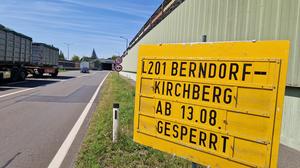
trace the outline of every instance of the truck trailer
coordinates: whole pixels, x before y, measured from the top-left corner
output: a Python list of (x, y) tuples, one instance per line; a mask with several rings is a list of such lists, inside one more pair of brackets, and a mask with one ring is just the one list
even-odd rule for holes
[(49, 74), (53, 77), (56, 77), (58, 74), (58, 65), (59, 49), (49, 45), (42, 43), (32, 43), (32, 62), (31, 62), (34, 66), (30, 68), (28, 66), (27, 70), (32, 74), (35, 76), (43, 76), (44, 73), (48, 73)]
[(0, 24), (0, 81), (5, 80), (18, 81), (25, 80), (28, 74), (32, 74), (34, 76), (41, 76), (45, 73), (48, 73), (54, 77), (58, 75), (58, 56), (59, 50), (52, 46), (41, 43), (32, 43), (32, 38), (23, 34), (10, 29)]

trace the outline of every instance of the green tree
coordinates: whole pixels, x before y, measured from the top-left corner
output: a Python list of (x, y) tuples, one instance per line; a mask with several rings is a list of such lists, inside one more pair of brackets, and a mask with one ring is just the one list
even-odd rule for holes
[(119, 56), (114, 55), (110, 58), (113, 60), (117, 60), (115, 59)]
[(76, 55), (75, 54), (72, 58), (72, 61), (75, 62), (80, 62), (80, 57)]
[(59, 60), (65, 60), (65, 58), (63, 53), (60, 49), (59, 56)]

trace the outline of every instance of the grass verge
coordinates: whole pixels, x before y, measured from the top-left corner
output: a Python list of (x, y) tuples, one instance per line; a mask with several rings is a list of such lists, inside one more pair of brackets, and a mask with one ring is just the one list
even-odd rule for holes
[(58, 71), (61, 72), (65, 72), (68, 71), (64, 68), (59, 68)]
[[(106, 80), (101, 90), (98, 107), (91, 120), (88, 132), (82, 145), (76, 162), (76, 168), (94, 168), (105, 167), (118, 168), (137, 167), (146, 168), (159, 167), (174, 168), (191, 167), (190, 162), (180, 158), (174, 157), (165, 153), (134, 143), (132, 139), (133, 135), (134, 98), (135, 88), (131, 85), (129, 80), (121, 78), (115, 73), (111, 73)], [(114, 144), (112, 142), (112, 104), (116, 102), (120, 103), (120, 133), (118, 142)]]

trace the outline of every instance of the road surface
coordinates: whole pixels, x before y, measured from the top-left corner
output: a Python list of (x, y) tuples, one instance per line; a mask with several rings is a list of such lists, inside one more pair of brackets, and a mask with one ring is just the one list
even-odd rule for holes
[[(82, 74), (75, 71), (61, 73), (59, 77), (55, 79), (48, 78), (36, 79), (28, 79), (27, 81), (9, 84), (2, 84), (0, 87), (0, 168), (47, 168), (58, 151), (76, 122), (81, 115), (97, 89), (99, 85), (109, 72), (98, 72), (94, 71), (89, 74)], [(91, 114), (94, 109), (98, 99), (96, 98), (79, 132), (76, 137), (74, 142), (71, 148), (63, 162), (61, 167), (74, 167), (72, 165), (88, 124)]]
[[(61, 73), (59, 77), (55, 79), (48, 78), (36, 79), (28, 79), (27, 81), (0, 85), (0, 168), (47, 168), (65, 140), (71, 130), (79, 118), (98, 87), (108, 72), (92, 72), (89, 74), (82, 74), (76, 71)], [(89, 112), (83, 124), (61, 166), (61, 168), (70, 168), (74, 166), (74, 161), (85, 133), (88, 126), (88, 122), (91, 116), (91, 112), (95, 110), (95, 106), (98, 99), (96, 100)], [(296, 168), (300, 167), (300, 153), (281, 144), (280, 149), (278, 168)]]

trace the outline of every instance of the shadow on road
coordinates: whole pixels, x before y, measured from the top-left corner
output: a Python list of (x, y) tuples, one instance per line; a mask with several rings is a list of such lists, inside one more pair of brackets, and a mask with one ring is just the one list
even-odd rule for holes
[(48, 76), (44, 76), (42, 77), (28, 77), (28, 79), (52, 79), (56, 80), (54, 79), (59, 80), (65, 80), (75, 78), (74, 76), (60, 76), (54, 77)]
[(23, 81), (17, 82), (1, 81), (0, 84), (0, 92), (16, 88), (31, 88), (48, 85), (51, 84), (59, 82), (62, 80), (66, 80), (71, 79), (76, 77), (68, 76), (59, 76), (55, 78), (53, 78), (49, 76), (45, 76), (45, 77), (38, 78), (28, 77), (27, 80)]
[[(0, 92), (3, 91), (14, 89), (10, 87), (1, 87), (0, 88)], [(1, 86), (1, 83), (0, 85)]]
[(9, 86), (15, 88), (32, 88), (36, 87), (43, 86), (51, 84), (58, 82), (60, 81), (50, 80), (45, 80), (31, 79), (33, 80), (29, 80), (23, 83), (16, 83), (12, 85), (8, 84), (7, 86)]

